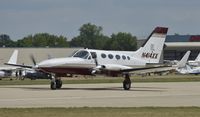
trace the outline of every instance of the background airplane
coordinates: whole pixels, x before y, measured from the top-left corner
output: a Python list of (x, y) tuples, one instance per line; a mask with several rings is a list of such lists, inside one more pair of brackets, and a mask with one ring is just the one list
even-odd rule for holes
[(189, 65), (192, 66), (196, 67), (200, 66), (200, 52), (194, 61), (190, 60), (188, 62)]
[(60, 77), (67, 76), (67, 74), (93, 75), (99, 74), (103, 74), (109, 76), (120, 76), (124, 75), (125, 77), (123, 83), (123, 88), (128, 91), (131, 87), (130, 72), (132, 71), (136, 71), (146, 69), (150, 69), (155, 68), (155, 66), (151, 66), (159, 63), (165, 40), (168, 29), (169, 28), (161, 27), (156, 27), (150, 35), (147, 40), (142, 47), (141, 47), (136, 51), (109, 51), (103, 50), (85, 49), (81, 49), (74, 54), (74, 55), (70, 57), (60, 58), (54, 58), (46, 60), (43, 61), (37, 64), (33, 56), (31, 58), (34, 64), (34, 66), (22, 65), (6, 63), (7, 65), (11, 65), (24, 67), (36, 69), (36, 70), (51, 74), (52, 75), (51, 86), (50, 84), (51, 89), (58, 89), (62, 87), (62, 82)]
[(171, 63), (167, 63), (167, 65), (165, 62), (166, 66), (167, 67), (159, 68), (154, 68), (147, 70), (140, 70), (138, 73), (137, 71), (133, 73), (138, 74), (142, 74), (140, 75), (148, 74), (152, 73), (161, 75), (165, 73), (171, 72), (175, 72), (180, 70), (179, 69), (185, 68), (185, 63), (187, 63), (187, 61), (191, 52), (189, 51), (187, 51), (180, 61), (179, 61), (176, 63), (172, 65)]
[[(2, 66), (4, 67), (0, 67), (0, 78), (9, 77), (11, 76), (13, 72), (17, 70), (19, 67), (7, 66)], [(17, 62), (18, 50), (14, 50), (14, 51), (11, 56), (8, 62), (10, 64), (17, 64)]]
[(187, 64), (187, 61), (189, 57), (190, 53), (190, 51), (188, 51), (185, 55), (185, 60), (183, 61), (179, 64), (180, 66), (181, 67), (177, 68), (177, 71), (182, 74), (193, 74), (197, 75), (200, 74), (200, 66), (196, 67), (194, 67), (190, 65)]

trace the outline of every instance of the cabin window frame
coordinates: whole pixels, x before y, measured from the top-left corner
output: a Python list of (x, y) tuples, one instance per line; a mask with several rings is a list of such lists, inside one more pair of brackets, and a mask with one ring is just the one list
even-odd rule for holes
[(108, 54), (108, 58), (111, 59), (115, 58), (114, 57), (112, 54)]
[(122, 55), (122, 59), (125, 60), (126, 60), (126, 56), (124, 55)]
[(104, 60), (107, 56), (105, 53), (102, 53), (101, 56)]
[(118, 60), (122, 59), (121, 58), (121, 56), (117, 54), (116, 56), (115, 54), (115, 58)]

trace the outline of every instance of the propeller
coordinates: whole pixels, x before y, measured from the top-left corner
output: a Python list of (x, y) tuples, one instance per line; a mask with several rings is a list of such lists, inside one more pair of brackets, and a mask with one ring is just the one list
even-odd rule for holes
[(91, 52), (92, 57), (94, 60), (96, 67), (95, 66), (91, 72), (92, 75), (93, 73), (93, 75), (97, 73), (98, 70), (99, 72), (100, 67), (97, 60), (97, 56), (95, 52)]
[(99, 66), (97, 59), (98, 58), (94, 58), (94, 60), (96, 67)]
[(96, 66), (98, 66), (98, 64), (96, 52), (91, 52), (91, 55), (94, 60)]
[(101, 72), (104, 68), (105, 70), (105, 66), (103, 65), (99, 65), (97, 58), (97, 56), (95, 52), (91, 52), (92, 57), (94, 60), (96, 67), (95, 66), (91, 72), (91, 74), (96, 75), (94, 74)]
[(32, 53), (30, 56), (30, 57), (34, 65), (35, 67), (36, 65), (36, 61), (34, 56), (33, 55)]

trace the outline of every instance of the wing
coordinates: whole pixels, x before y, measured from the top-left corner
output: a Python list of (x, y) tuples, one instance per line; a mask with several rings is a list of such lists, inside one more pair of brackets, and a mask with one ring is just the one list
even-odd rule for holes
[(116, 64), (107, 64), (105, 65), (101, 65), (100, 71), (101, 70), (116, 71), (123, 72), (121, 73), (126, 72), (136, 71), (145, 70), (152, 69), (161, 68), (165, 68), (170, 66), (163, 65), (157, 66), (143, 67), (135, 68), (128, 66)]
[(27, 65), (15, 64), (7, 63), (3, 63), (6, 65), (14, 66), (26, 68), (33, 68), (33, 66)]

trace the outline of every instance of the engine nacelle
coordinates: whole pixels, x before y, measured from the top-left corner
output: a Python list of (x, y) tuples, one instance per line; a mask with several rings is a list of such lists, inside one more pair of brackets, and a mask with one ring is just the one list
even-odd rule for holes
[(131, 67), (126, 66), (115, 64), (107, 64), (105, 65), (100, 65), (96, 66), (93, 70), (92, 68), (91, 74), (95, 75), (96, 74), (100, 74), (105, 73), (103, 74), (109, 75), (110, 73), (110, 76), (116, 76), (116, 74), (119, 74), (121, 70), (129, 69), (133, 68)]
[(131, 69), (132, 68), (127, 66), (115, 64), (105, 64), (107, 65), (102, 65), (101, 69), (103, 70), (114, 71), (118, 71), (127, 69)]

